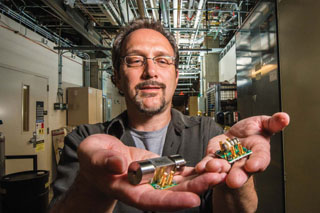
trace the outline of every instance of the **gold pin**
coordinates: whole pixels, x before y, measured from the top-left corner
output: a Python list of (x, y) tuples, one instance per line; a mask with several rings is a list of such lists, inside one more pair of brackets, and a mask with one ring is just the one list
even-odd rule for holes
[(164, 172), (164, 167), (163, 167), (161, 168), (160, 168), (154, 178), (154, 182), (160, 183), (161, 181), (162, 176)]
[(242, 145), (239, 143), (238, 146), (240, 156), (241, 155), (245, 154), (244, 153)]
[(160, 183), (161, 184), (159, 184), (162, 189), (164, 186), (165, 186), (168, 174), (165, 172), (164, 173), (161, 178)]
[(173, 177), (175, 172), (174, 171), (170, 171), (170, 173), (167, 181), (167, 185), (171, 185), (172, 183)]
[(220, 149), (221, 151), (225, 151), (223, 146), (223, 142), (221, 141), (219, 141)]
[(236, 156), (236, 155), (234, 147), (232, 146), (230, 150), (231, 150), (232, 156), (234, 159)]

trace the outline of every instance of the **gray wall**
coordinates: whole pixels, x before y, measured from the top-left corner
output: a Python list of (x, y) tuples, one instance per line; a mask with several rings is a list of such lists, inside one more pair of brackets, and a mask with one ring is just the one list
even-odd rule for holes
[(320, 45), (319, 41), (320, 27), (320, 18), (319, 13), (320, 1), (308, 0), (278, 0), (278, 15), (279, 51), (282, 103), (283, 110), (289, 113), (291, 117), (291, 124), (284, 132), (284, 147), (285, 169), (286, 180), (285, 184), (286, 190), (286, 212), (318, 212), (320, 204), (320, 171), (319, 167), (320, 163), (319, 153), (320, 149), (320, 129), (319, 125), (320, 117), (320, 90), (319, 86), (320, 72)]

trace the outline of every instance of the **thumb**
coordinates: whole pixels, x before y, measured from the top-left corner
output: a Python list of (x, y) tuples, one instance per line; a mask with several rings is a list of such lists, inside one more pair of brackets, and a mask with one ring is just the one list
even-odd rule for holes
[(104, 150), (102, 149), (92, 154), (91, 159), (87, 159), (81, 163), (84, 163), (87, 168), (91, 167), (92, 169), (113, 175), (118, 174), (122, 174), (126, 171), (127, 167), (127, 161), (123, 156), (122, 158), (122, 153), (112, 150)]
[(288, 114), (283, 112), (278, 112), (280, 113), (276, 113), (270, 117), (262, 117), (262, 121), (263, 129), (272, 134), (275, 133), (276, 133), (284, 129), (289, 124), (290, 120), (290, 118)]
[(107, 169), (109, 173), (114, 174), (123, 174), (127, 169), (127, 161), (123, 158), (119, 156), (120, 153), (116, 155), (113, 152), (113, 155), (105, 159), (105, 169)]

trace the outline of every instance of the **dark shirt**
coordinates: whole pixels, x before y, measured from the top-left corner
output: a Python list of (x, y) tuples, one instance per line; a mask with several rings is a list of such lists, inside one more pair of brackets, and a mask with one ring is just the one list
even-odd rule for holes
[[(176, 154), (180, 154), (187, 162), (187, 166), (191, 166), (194, 167), (205, 155), (208, 141), (213, 137), (223, 133), (223, 129), (214, 122), (212, 118), (206, 117), (194, 117), (186, 116), (172, 108), (171, 113), (172, 117), (168, 127), (162, 156), (166, 156)], [(58, 168), (58, 176), (53, 185), (54, 197), (50, 205), (51, 206), (66, 193), (74, 181), (79, 169), (79, 164), (77, 154), (77, 148), (82, 141), (87, 137), (94, 134), (99, 134), (103, 133), (115, 136), (121, 140), (126, 146), (135, 146), (133, 139), (129, 131), (127, 113), (124, 112), (109, 122), (90, 125), (81, 125), (77, 128), (65, 138), (65, 144)], [(201, 196), (202, 203), (200, 207), (181, 211), (182, 212), (210, 212), (211, 206), (211, 189), (208, 192)], [(118, 202), (113, 212), (142, 212), (142, 211), (126, 205), (122, 202)]]

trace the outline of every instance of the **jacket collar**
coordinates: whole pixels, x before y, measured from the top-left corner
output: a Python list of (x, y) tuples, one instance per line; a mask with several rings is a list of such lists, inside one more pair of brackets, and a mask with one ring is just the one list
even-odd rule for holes
[[(115, 118), (109, 122), (104, 123), (104, 124), (106, 128), (105, 130), (106, 134), (112, 135), (120, 139), (124, 136), (126, 131), (128, 128), (128, 118), (127, 111), (125, 111), (119, 115)], [(180, 135), (185, 128), (188, 128), (196, 125), (199, 124), (199, 121), (193, 117), (183, 115), (182, 113), (177, 110), (172, 108), (171, 111), (171, 115), (172, 115), (170, 123), (174, 129), (176, 133)]]

